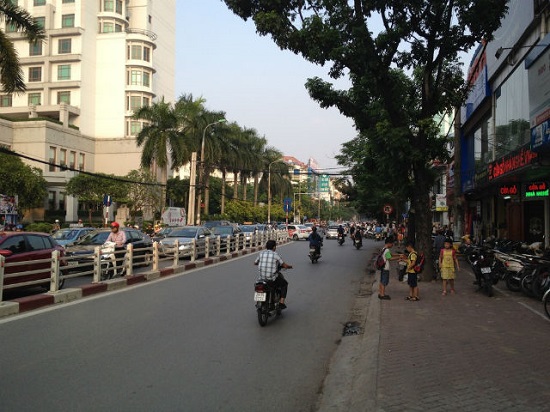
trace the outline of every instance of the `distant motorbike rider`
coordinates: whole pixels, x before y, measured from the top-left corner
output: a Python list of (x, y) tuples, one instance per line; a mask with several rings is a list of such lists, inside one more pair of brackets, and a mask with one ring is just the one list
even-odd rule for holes
[(349, 229), (350, 238), (353, 240), (353, 244), (355, 245), (355, 238), (354, 236), (356, 229), (354, 224), (352, 224)]
[(307, 239), (309, 242), (310, 248), (315, 248), (315, 252), (320, 258), (320, 251), (322, 244), (322, 240), (321, 236), (317, 233), (317, 229), (314, 225), (314, 227), (312, 227), (312, 231), (308, 237)]
[(279, 307), (281, 309), (286, 309), (285, 300), (287, 295), (288, 283), (284, 277), (279, 271), (279, 267), (291, 269), (291, 265), (285, 263), (278, 253), (276, 253), (276, 240), (268, 240), (266, 243), (266, 250), (261, 251), (253, 264), (258, 266), (259, 273), (258, 280), (264, 280), (272, 282), (273, 286), (281, 289), (281, 295)]
[(362, 232), (361, 228), (357, 228), (354, 233), (354, 238), (353, 236), (354, 241), (354, 245), (359, 244), (361, 247), (362, 245)]

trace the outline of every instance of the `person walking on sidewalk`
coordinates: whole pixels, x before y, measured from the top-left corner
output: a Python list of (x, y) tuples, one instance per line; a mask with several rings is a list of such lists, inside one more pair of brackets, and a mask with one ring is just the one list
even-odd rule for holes
[(406, 271), (407, 277), (407, 281), (410, 290), (409, 295), (404, 299), (411, 301), (419, 301), (418, 292), (418, 275), (415, 270), (416, 262), (418, 258), (418, 253), (414, 250), (414, 246), (411, 242), (407, 242), (406, 249), (408, 253), (408, 257), (406, 258), (407, 266)]
[(439, 265), (441, 269), (441, 275), (443, 282), (443, 288), (442, 295), (447, 295), (447, 280), (450, 284), (450, 293), (453, 294), (455, 293), (454, 285), (455, 275), (455, 265), (457, 270), (459, 270), (459, 265), (455, 249), (452, 247), (453, 243), (452, 239), (446, 238), (444, 244), (444, 248), (440, 250), (439, 259)]
[(389, 300), (392, 298), (385, 293), (385, 287), (389, 284), (390, 270), (390, 261), (400, 259), (400, 256), (393, 257), (391, 253), (391, 249), (394, 244), (394, 240), (391, 236), (385, 239), (385, 245), (382, 251), (382, 255), (384, 259), (385, 265), (381, 270), (379, 286), (379, 291), (378, 298), (384, 300)]

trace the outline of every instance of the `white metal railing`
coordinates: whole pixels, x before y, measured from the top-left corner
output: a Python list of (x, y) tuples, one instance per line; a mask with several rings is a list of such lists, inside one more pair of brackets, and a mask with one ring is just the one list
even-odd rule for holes
[[(122, 271), (123, 276), (133, 276), (133, 267), (140, 263), (149, 266), (151, 263), (153, 272), (159, 270), (161, 262), (171, 262), (172, 267), (180, 266), (180, 260), (188, 257), (192, 263), (199, 257), (209, 258), (214, 256), (229, 255), (234, 251), (265, 245), (268, 239), (273, 239), (280, 243), (287, 241), (287, 232), (279, 230), (270, 231), (253, 233), (248, 241), (243, 235), (222, 237), (219, 236), (204, 238), (198, 242), (194, 240), (185, 244), (180, 244), (176, 241), (173, 246), (167, 247), (154, 241), (151, 247), (141, 248), (134, 248), (132, 244), (128, 244), (125, 250), (116, 250), (111, 254), (102, 253), (100, 247), (96, 247), (94, 251), (87, 254), (61, 255), (59, 251), (53, 251), (50, 258), (23, 262), (13, 262), (7, 263), (5, 257), (0, 255), (0, 302), (2, 301), (4, 290), (27, 286), (44, 285), (52, 292), (58, 292), (66, 280), (87, 275), (92, 275), (94, 284), (111, 278), (116, 274), (115, 270)], [(36, 269), (18, 271), (17, 268), (29, 265), (40, 266)]]

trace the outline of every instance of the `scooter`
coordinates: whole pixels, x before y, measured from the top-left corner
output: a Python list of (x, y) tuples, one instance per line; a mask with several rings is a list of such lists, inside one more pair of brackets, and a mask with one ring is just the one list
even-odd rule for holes
[[(256, 302), (256, 306), (258, 321), (261, 327), (266, 326), (269, 317), (279, 317), (282, 312), (280, 305), (281, 290), (273, 285), (273, 281), (261, 280), (257, 280), (254, 285), (254, 301)], [(282, 276), (282, 275), (278, 270), (278, 276)]]
[(318, 260), (321, 256), (320, 251), (320, 247), (310, 246), (309, 253), (309, 255), (308, 255), (312, 263), (317, 263)]
[(121, 263), (122, 264), (117, 264), (117, 255), (117, 254), (121, 252), (116, 252), (116, 242), (108, 241), (103, 244), (100, 250), (101, 270), (101, 280), (111, 279), (118, 276), (124, 276), (126, 269), (126, 265)]
[(345, 234), (338, 234), (338, 243), (341, 247), (345, 241)]
[(360, 234), (356, 234), (354, 240), (354, 245), (358, 251), (362, 246), (362, 236)]

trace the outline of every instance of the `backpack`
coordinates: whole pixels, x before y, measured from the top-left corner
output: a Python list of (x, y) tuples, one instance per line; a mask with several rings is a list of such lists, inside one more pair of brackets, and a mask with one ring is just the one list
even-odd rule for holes
[(385, 267), (386, 262), (384, 258), (384, 254), (386, 250), (386, 248), (383, 248), (381, 252), (378, 255), (376, 259), (375, 264), (376, 269), (381, 270)]
[(425, 257), (424, 253), (418, 253), (417, 251), (417, 257), (414, 268), (415, 273), (420, 273), (423, 271), (425, 263)]

